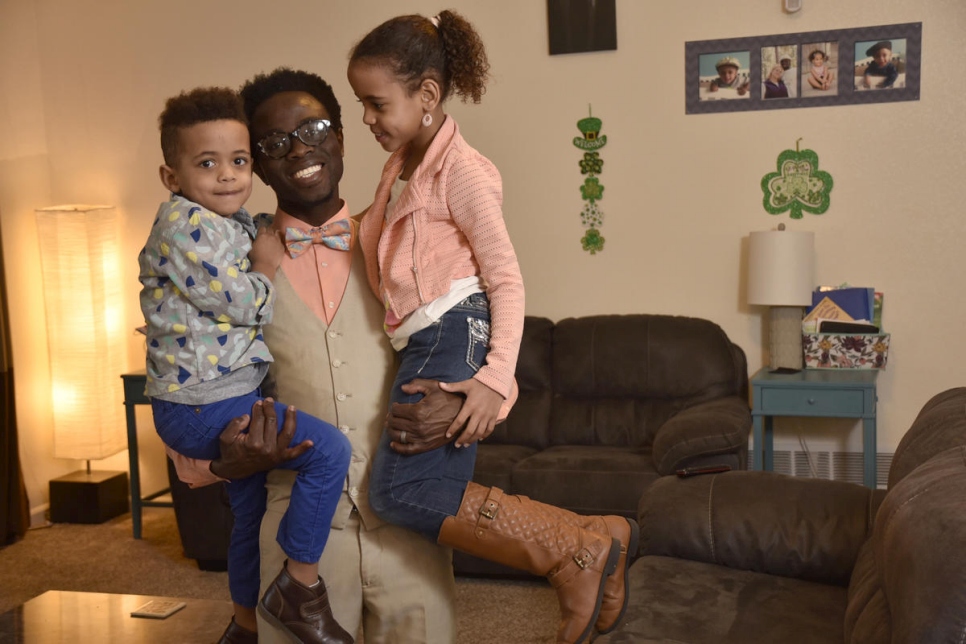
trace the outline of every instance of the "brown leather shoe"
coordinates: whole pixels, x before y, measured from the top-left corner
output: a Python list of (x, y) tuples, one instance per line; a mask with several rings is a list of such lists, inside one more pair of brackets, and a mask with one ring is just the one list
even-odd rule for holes
[(232, 618), (230, 623), (218, 641), (218, 644), (258, 644), (258, 634), (241, 626)]
[(320, 577), (318, 586), (310, 588), (303, 585), (289, 575), (286, 562), (282, 570), (269, 587), (258, 606), (258, 611), (266, 620), (285, 631), (296, 642), (316, 644), (353, 644), (353, 637), (336, 622), (331, 610), (324, 581)]

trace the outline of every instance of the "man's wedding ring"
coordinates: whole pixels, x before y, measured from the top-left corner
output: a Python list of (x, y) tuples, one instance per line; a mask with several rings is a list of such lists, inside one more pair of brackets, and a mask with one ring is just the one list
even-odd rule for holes
[(407, 439), (407, 434), (406, 430), (402, 430), (400, 433), (400, 442), (404, 444), (407, 442), (406, 437)]

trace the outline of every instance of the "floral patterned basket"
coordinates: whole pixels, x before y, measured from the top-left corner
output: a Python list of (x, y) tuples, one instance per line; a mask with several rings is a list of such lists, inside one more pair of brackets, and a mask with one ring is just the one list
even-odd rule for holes
[(807, 369), (885, 369), (887, 361), (890, 339), (890, 334), (847, 334), (825, 333), (807, 334), (803, 335), (804, 362)]

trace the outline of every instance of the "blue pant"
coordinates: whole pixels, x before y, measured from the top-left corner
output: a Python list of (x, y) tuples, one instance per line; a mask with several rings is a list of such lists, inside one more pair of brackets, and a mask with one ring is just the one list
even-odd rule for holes
[[(467, 484), (472, 478), (476, 456), (476, 444), (458, 450), (450, 443), (428, 452), (415, 455), (399, 455), (391, 449), (389, 436), (384, 432), (375, 457), (370, 482), (369, 500), (374, 511), (385, 521), (419, 532), (435, 542), (444, 519), (457, 513)], [(484, 363), (490, 339), (488, 301), (484, 293), (470, 296), (445, 313), (437, 322), (411, 336), (407, 347), (400, 352), (400, 365), (391, 393), (390, 402), (411, 403), (419, 401), (421, 395), (406, 395), (400, 386), (418, 377), (448, 382), (456, 382), (471, 378)]]
[[(332, 519), (343, 488), (351, 456), (351, 447), (347, 438), (332, 425), (299, 411), (294, 443), (309, 439), (314, 446), (298, 458), (279, 464), (280, 468), (294, 470), (299, 473), (292, 490), (291, 502), (278, 530), (277, 539), (287, 557), (300, 562), (315, 562), (320, 558), (327, 540)], [(213, 460), (220, 456), (219, 435), (233, 418), (251, 413), (253, 404), (262, 398), (257, 390), (250, 394), (204, 405), (187, 405), (151, 399), (156, 429), (163, 442), (176, 451), (190, 458)], [(266, 507), (265, 471), (246, 478), (229, 481), (227, 486), (234, 522), (228, 555), (229, 583), (232, 600), (242, 606), (256, 607), (259, 589), (259, 529)], [(286, 405), (275, 403), (280, 432), (284, 420)]]

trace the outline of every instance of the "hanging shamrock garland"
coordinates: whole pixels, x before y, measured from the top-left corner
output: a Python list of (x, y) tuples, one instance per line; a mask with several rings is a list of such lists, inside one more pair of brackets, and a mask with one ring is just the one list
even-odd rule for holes
[(588, 228), (581, 240), (583, 249), (593, 255), (603, 250), (605, 239), (598, 229), (602, 224), (604, 215), (597, 202), (603, 198), (604, 187), (597, 176), (602, 172), (603, 162), (598, 151), (606, 144), (607, 136), (599, 136), (603, 121), (593, 116), (588, 105), (590, 115), (578, 121), (577, 126), (583, 136), (573, 138), (573, 144), (585, 152), (579, 164), (581, 174), (586, 176), (580, 188), (581, 196), (585, 203), (581, 212), (581, 220), (583, 225)]
[(777, 172), (766, 174), (760, 182), (764, 194), (763, 204), (766, 211), (772, 214), (779, 214), (786, 210), (790, 210), (790, 218), (801, 219), (803, 210), (815, 214), (823, 214), (830, 206), (830, 193), (833, 187), (833, 181), (830, 174), (818, 169), (819, 162), (817, 155), (813, 150), (799, 150), (800, 137), (796, 142), (796, 151), (784, 150), (777, 159)]

